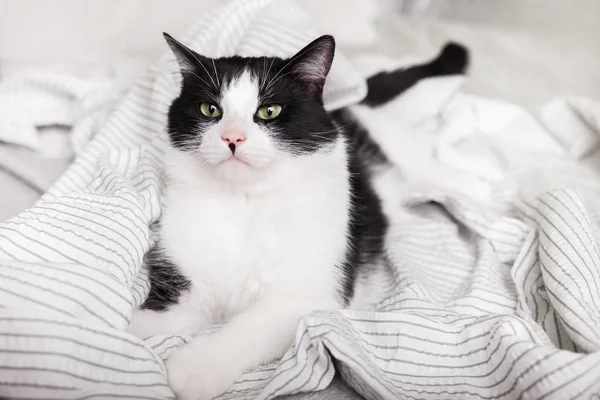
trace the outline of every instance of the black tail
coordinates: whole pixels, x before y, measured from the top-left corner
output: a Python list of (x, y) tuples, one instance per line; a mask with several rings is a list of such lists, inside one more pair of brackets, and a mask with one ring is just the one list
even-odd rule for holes
[(450, 75), (464, 74), (468, 66), (469, 60), (469, 54), (467, 49), (462, 45), (450, 42), (446, 44), (439, 55), (433, 60), (427, 63), (399, 69), (389, 72), (381, 72), (367, 79), (368, 91), (367, 95), (361, 103), (372, 107), (384, 104), (405, 91), (421, 80), (430, 77)]

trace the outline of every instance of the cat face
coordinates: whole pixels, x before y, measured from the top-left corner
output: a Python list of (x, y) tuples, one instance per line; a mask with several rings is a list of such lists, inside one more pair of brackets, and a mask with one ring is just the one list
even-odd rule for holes
[(178, 61), (183, 79), (179, 97), (172, 104), (169, 111), (169, 132), (171, 143), (177, 150), (193, 154), (200, 164), (227, 179), (234, 179), (253, 174), (274, 166), (281, 160), (308, 155), (326, 149), (334, 143), (339, 134), (323, 106), (322, 97), (323, 87), (333, 59), (335, 44), (332, 36), (323, 36), (312, 42), (290, 59), (263, 57), (254, 58), (234, 57), (211, 59), (200, 55), (165, 34), (166, 39)]

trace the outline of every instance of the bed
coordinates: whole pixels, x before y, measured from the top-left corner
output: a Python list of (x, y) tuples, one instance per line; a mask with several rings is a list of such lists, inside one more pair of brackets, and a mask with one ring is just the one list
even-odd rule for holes
[[(508, 30), (389, 17), (382, 22), (379, 38), (353, 46), (351, 31), (328, 80), (325, 99), (330, 109), (354, 104), (365, 94), (364, 75), (431, 57), (446, 39), (456, 39), (470, 47), (474, 58), (471, 75), (424, 80), (387, 106), (374, 110), (357, 107), (354, 111), (377, 124), (373, 133), (396, 149), (393, 159), (399, 170), (398, 184), (406, 187), (406, 196), (392, 200), (406, 213), (391, 224), (390, 255), (395, 267), (376, 309), (368, 313), (349, 310), (313, 313), (300, 322), (293, 345), (282, 359), (245, 374), (222, 398), (271, 398), (313, 392), (336, 398), (329, 385), (344, 385), (366, 399), (528, 398), (537, 399), (592, 398), (600, 392), (597, 380), (600, 309), (598, 231), (598, 133), (600, 110), (593, 87), (564, 96), (532, 108), (534, 97), (561, 94), (560, 84), (541, 93), (506, 90), (508, 76), (490, 81), (486, 60), (497, 60), (499, 52), (483, 51), (484, 37), (495, 38), (500, 49), (507, 43)], [(153, 224), (160, 216), (162, 186), (161, 154), (165, 146), (164, 112), (177, 87), (172, 78), (172, 61), (163, 48), (161, 57), (143, 73), (125, 73), (117, 78), (77, 77), (65, 72), (24, 73), (7, 67), (0, 83), (0, 120), (17, 122), (3, 125), (1, 140), (12, 145), (0, 159), (4, 173), (0, 195), (11, 208), (0, 228), (0, 396), (11, 398), (173, 398), (162, 362), (189, 337), (159, 336), (141, 339), (126, 333), (131, 310), (142, 302), (149, 288), (142, 257), (153, 241)], [(236, 2), (202, 11), (183, 36), (184, 41), (208, 55), (237, 51), (246, 54), (290, 54), (323, 28), (323, 21), (288, 1), (253, 0)], [(15, 157), (15, 143), (30, 150)], [(22, 161), (34, 151), (29, 168)], [(44, 125), (43, 133), (30, 128)], [(522, 38), (516, 30), (514, 44)], [(30, 107), (23, 116), (23, 103)]]

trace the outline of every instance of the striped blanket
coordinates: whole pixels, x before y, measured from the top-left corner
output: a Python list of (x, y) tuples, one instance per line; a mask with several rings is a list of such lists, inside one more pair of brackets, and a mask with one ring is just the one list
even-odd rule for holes
[[(544, 175), (550, 165), (537, 157), (537, 175), (528, 174), (521, 163), (506, 175), (512, 189), (519, 183), (528, 190), (512, 194), (509, 212), (439, 190), (416, 190), (397, 204), (406, 211), (401, 219), (390, 222), (389, 257), (395, 268), (376, 308), (370, 312), (344, 311), (314, 313), (300, 321), (293, 346), (281, 360), (246, 373), (221, 398), (226, 399), (271, 399), (289, 394), (326, 389), (337, 371), (347, 384), (366, 399), (537, 399), (598, 398), (600, 362), (600, 282), (599, 219), (600, 191), (594, 190), (595, 175), (576, 169), (567, 157), (571, 148), (561, 143), (565, 156), (548, 158), (560, 163)], [(168, 54), (138, 79), (94, 139), (35, 206), (0, 225), (0, 397), (15, 399), (166, 399), (174, 397), (167, 383), (163, 360), (189, 338), (170, 336), (137, 338), (125, 332), (132, 309), (142, 302), (149, 288), (142, 257), (153, 242), (153, 224), (160, 216), (163, 184), (161, 158), (166, 143), (165, 112), (178, 87), (173, 61)], [(291, 54), (316, 35), (302, 11), (289, 1), (238, 0), (204, 14), (182, 40), (208, 56), (231, 54)], [(352, 104), (364, 96), (364, 81), (347, 60), (338, 55), (326, 87), (325, 102), (332, 109)], [(450, 118), (460, 104), (455, 102), (451, 112), (434, 118)], [(568, 188), (580, 182), (585, 191)]]

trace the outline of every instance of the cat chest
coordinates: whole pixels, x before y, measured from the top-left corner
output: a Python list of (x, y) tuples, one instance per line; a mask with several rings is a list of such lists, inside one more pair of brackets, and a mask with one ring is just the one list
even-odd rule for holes
[(319, 266), (334, 264), (344, 250), (346, 218), (344, 198), (305, 196), (291, 193), (278, 196), (250, 198), (243, 196), (211, 196), (196, 198), (194, 202), (174, 200), (163, 217), (163, 236), (170, 248), (170, 252), (187, 276), (194, 281), (203, 282), (225, 291), (260, 294), (271, 285), (318, 279)]

